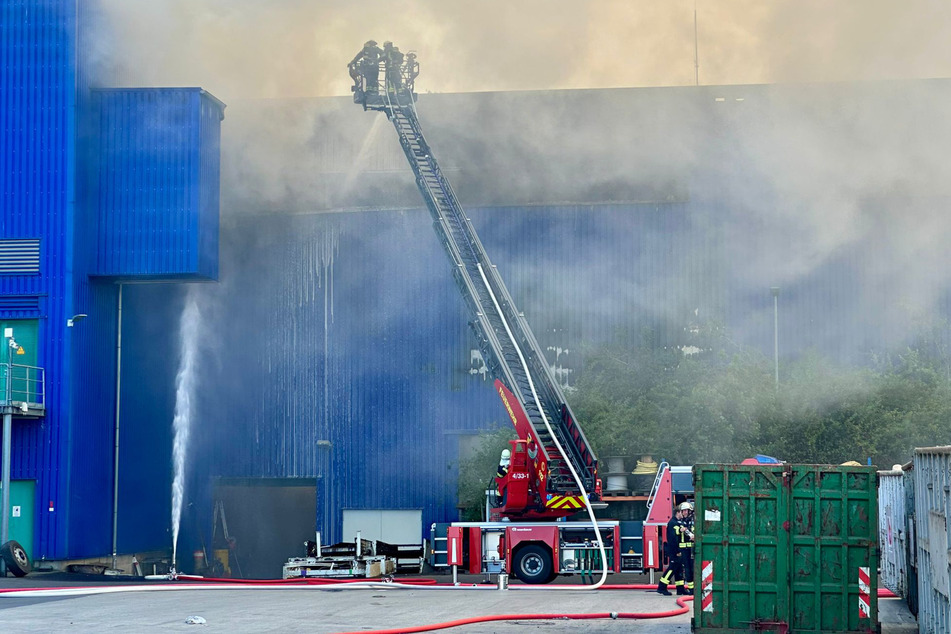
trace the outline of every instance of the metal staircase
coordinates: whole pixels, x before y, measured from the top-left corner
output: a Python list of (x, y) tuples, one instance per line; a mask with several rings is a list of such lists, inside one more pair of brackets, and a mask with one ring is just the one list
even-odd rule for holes
[(433, 217), (435, 230), (452, 264), (454, 276), (473, 318), (470, 323), (478, 339), (489, 373), (514, 393), (531, 423), (536, 442), (548, 462), (547, 493), (555, 495), (576, 495), (580, 493), (548, 430), (552, 430), (581, 479), (586, 493), (595, 494), (597, 479), (597, 460), (570, 409), (525, 318), (518, 310), (496, 268), (489, 259), (469, 219), (465, 214), (423, 135), (414, 105), (415, 98), (411, 83), (401, 89), (362, 96), (363, 108), (383, 111), (396, 128), (402, 148), (416, 177), (416, 183)]

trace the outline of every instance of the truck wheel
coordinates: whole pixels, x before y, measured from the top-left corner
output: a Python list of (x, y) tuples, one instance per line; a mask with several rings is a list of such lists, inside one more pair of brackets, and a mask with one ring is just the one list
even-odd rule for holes
[(513, 572), (518, 579), (527, 584), (540, 584), (549, 582), (553, 575), (553, 565), (550, 553), (542, 546), (532, 544), (522, 547), (517, 553), (513, 562)]
[(32, 568), (27, 553), (18, 542), (11, 540), (0, 546), (0, 554), (5, 562), (8, 570), (13, 573), (15, 577), (22, 577), (28, 574)]

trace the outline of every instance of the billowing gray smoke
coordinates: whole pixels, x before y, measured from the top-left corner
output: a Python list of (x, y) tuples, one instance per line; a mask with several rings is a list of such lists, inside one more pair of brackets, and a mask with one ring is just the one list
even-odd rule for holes
[[(948, 163), (942, 159), (951, 131), (942, 112), (949, 93), (944, 81), (716, 88), (710, 84), (921, 78), (951, 74), (951, 51), (944, 44), (951, 27), (951, 9), (936, 10), (932, 3), (849, 2), (697, 3), (695, 40), (693, 2), (650, 3), (596, 2), (461, 3), (257, 1), (101, 0), (118, 42), (116, 81), (132, 85), (201, 85), (229, 103), (223, 147), (223, 210), (306, 212), (334, 209), (419, 207), (420, 202), (392, 131), (344, 99), (315, 101), (299, 98), (349, 94), (345, 64), (366, 38), (389, 39), (418, 52), (422, 63), (420, 113), (431, 143), (465, 205), (705, 201), (710, 224), (696, 224), (689, 245), (717, 240), (741, 297), (724, 299), (718, 312), (732, 312), (740, 331), (769, 329), (770, 286), (811, 288), (812, 303), (871, 325), (855, 342), (897, 343), (908, 328), (932, 322), (949, 286), (942, 246), (951, 234), (947, 204)], [(695, 45), (700, 65), (700, 88), (428, 96), (426, 92), (693, 85)], [(826, 348), (843, 336), (816, 316), (816, 311), (783, 316), (817, 332), (808, 344)], [(674, 307), (663, 305), (669, 278), (637, 280), (647, 301), (637, 308), (667, 315)], [(837, 282), (866, 292), (841, 294), (828, 271), (849, 272)], [(712, 266), (692, 249), (693, 267)]]
[(695, 43), (699, 52), (700, 83), (709, 85), (941, 77), (951, 75), (951, 52), (945, 44), (951, 28), (951, 7), (925, 0), (843, 0), (833, 3), (811, 0), (709, 2), (704, 0), (653, 2), (550, 0), (488, 0), (480, 3), (396, 0), (367, 0), (357, 3), (340, 0), (101, 0), (119, 38), (118, 81), (131, 85), (202, 85), (230, 104), (237, 98), (290, 98), (349, 94), (345, 64), (367, 38), (390, 39), (405, 49), (416, 49), (425, 64), (424, 91), (455, 92), (691, 85), (695, 83)]

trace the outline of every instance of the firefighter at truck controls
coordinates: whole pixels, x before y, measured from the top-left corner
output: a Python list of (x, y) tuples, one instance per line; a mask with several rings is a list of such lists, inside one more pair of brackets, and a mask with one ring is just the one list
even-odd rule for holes
[[(497, 478), (501, 479), (506, 477), (509, 470), (511, 459), (511, 453), (509, 449), (504, 449), (501, 454), (499, 465), (497, 471)], [(497, 486), (497, 494), (500, 506), (505, 506), (505, 489), (500, 485)]]
[(666, 550), (669, 560), (668, 569), (661, 578), (657, 590), (658, 594), (671, 595), (666, 586), (674, 579), (677, 595), (693, 595), (693, 577), (693, 503), (684, 501), (678, 508), (674, 516), (667, 525)]

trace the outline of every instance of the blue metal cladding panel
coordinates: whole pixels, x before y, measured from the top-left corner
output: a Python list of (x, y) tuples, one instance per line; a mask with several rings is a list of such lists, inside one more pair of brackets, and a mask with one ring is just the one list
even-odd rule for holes
[[(468, 330), (466, 311), (425, 210), (306, 215), (263, 215), (233, 219), (223, 227), (222, 283), (177, 286), (128, 286), (124, 326), (120, 536), (122, 549), (166, 547), (169, 508), (171, 424), (174, 401), (178, 322), (185, 293), (196, 293), (203, 317), (196, 423), (190, 436), (188, 500), (207, 509), (212, 477), (323, 477), (332, 525), (322, 527), (325, 540), (340, 537), (343, 508), (422, 508), (425, 522), (455, 520), (459, 437), (485, 430), (510, 426), (490, 383), (470, 370), (470, 350), (476, 347)], [(633, 279), (657, 269), (674, 275), (673, 233), (688, 221), (683, 206), (634, 206), (475, 210), (470, 214), (514, 295), (556, 365), (582, 344), (604, 340), (617, 322), (594, 300), (599, 278), (623, 265)], [(635, 304), (639, 286), (629, 282), (615, 300)], [(585, 271), (576, 271), (577, 253), (602, 254)], [(564, 381), (573, 379), (565, 362)]]
[[(171, 456), (173, 419), (175, 403), (175, 379), (179, 357), (178, 337), (179, 323), (183, 308), (183, 286), (178, 284), (140, 285), (123, 285), (122, 378), (121, 382), (120, 421), (118, 550), (125, 553), (170, 548), (170, 531), (172, 465)], [(201, 471), (206, 459), (199, 451), (189, 452), (189, 463)], [(213, 378), (220, 370), (212, 364), (207, 370)]]
[(224, 105), (203, 90), (199, 95), (200, 104), (199, 125), (199, 179), (198, 268), (206, 278), (217, 280), (218, 276), (219, 255), (220, 167), (221, 128)]
[(94, 269), (98, 231), (97, 203), (90, 193), (95, 162), (88, 160), (97, 146), (97, 116), (90, 87), (107, 85), (109, 75), (108, 60), (101, 55), (103, 42), (110, 41), (95, 2), (80, 2), (76, 5), (76, 94), (75, 153), (84, 159), (76, 161), (74, 174), (76, 203), (73, 213), (72, 300), (66, 315), (86, 314), (86, 318), (76, 321), (71, 328), (58, 321), (65, 334), (63, 343), (69, 355), (67, 396), (69, 416), (68, 457), (57, 467), (64, 472), (69, 484), (68, 500), (57, 504), (62, 510), (66, 533), (66, 549), (57, 558), (78, 558), (98, 556), (111, 551), (116, 343), (116, 319), (118, 287), (109, 281), (91, 279), (89, 275)]
[(0, 276), (0, 297), (20, 299), (0, 303), (0, 318), (40, 318), (38, 363), (46, 369), (47, 415), (40, 420), (14, 422), (11, 463), (12, 478), (37, 479), (33, 559), (64, 557), (68, 550), (67, 526), (70, 502), (66, 452), (69, 444), (69, 423), (65, 397), (69, 379), (69, 350), (66, 345), (65, 321), (72, 308), (72, 291), (68, 274), (73, 254), (72, 202), (74, 157), (75, 53), (76, 2), (63, 0), (31, 1), (9, 0), (0, 4), (0, 238), (40, 239), (40, 275)]
[(95, 282), (83, 275), (76, 283), (76, 312), (89, 315), (66, 328), (66, 344), (70, 350), (71, 378), (68, 392), (71, 426), (68, 468), (70, 491), (68, 524), (69, 546), (66, 556), (70, 558), (98, 556), (111, 551), (115, 381), (117, 326), (116, 318), (118, 286), (111, 283)]
[(121, 279), (216, 278), (217, 266), (218, 161), (223, 105), (199, 88), (172, 88), (168, 89), (109, 89), (93, 91), (98, 110), (98, 146), (91, 157), (98, 167), (92, 194), (98, 202), (99, 239), (94, 274)]
[(619, 326), (637, 334), (642, 326), (662, 324), (669, 325), (654, 345), (677, 344), (683, 342), (683, 324), (718, 313), (725, 300), (710, 286), (711, 276), (715, 274), (716, 250), (699, 242), (688, 206), (682, 203), (618, 205), (580, 205), (471, 209), (468, 213), (518, 305), (525, 314), (563, 384), (571, 386), (581, 365), (581, 345), (602, 343), (616, 335)]

